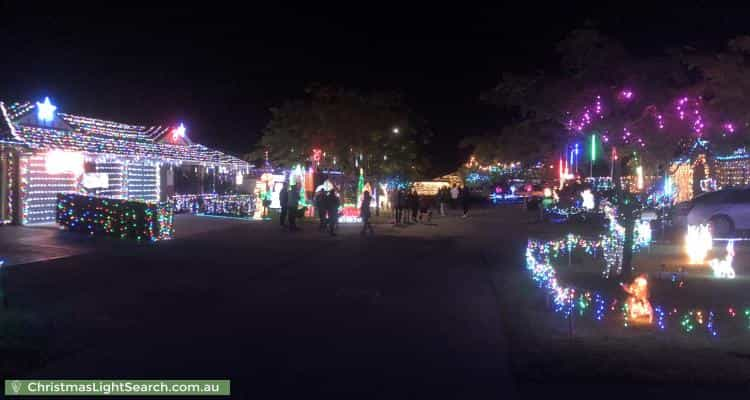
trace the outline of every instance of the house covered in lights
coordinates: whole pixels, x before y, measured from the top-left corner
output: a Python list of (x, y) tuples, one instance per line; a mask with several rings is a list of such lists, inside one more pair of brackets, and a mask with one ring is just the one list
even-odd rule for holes
[(199, 193), (217, 191), (217, 185), (234, 186), (242, 184), (243, 176), (250, 173), (252, 166), (240, 159), (192, 142), (188, 137), (184, 125), (174, 126), (165, 125), (157, 126), (134, 125), (57, 112), (57, 107), (47, 98), (42, 102), (0, 103), (0, 222), (24, 224), (51, 222), (55, 220), (57, 193), (79, 193), (111, 198), (151, 202), (167, 200), (176, 193)]
[(750, 154), (745, 148), (741, 148), (728, 155), (719, 155), (714, 152), (707, 140), (697, 139), (688, 153), (677, 159), (673, 160), (670, 166), (669, 173), (672, 178), (675, 194), (675, 201), (680, 202), (690, 200), (701, 193), (730, 188), (745, 188), (750, 186)]

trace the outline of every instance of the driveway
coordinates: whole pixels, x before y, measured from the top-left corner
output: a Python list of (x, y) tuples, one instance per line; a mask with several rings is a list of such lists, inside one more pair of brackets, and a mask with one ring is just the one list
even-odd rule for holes
[(300, 233), (281, 232), (275, 223), (240, 223), (186, 235), (168, 242), (138, 246), (98, 246), (95, 251), (23, 266), (11, 270), (9, 291), (14, 309), (38, 315), (46, 324), (50, 361), (33, 376), (64, 378), (231, 378), (233, 397), (244, 398), (324, 395), (351, 398), (476, 397), (513, 398), (516, 392), (507, 361), (507, 351), (490, 258), (513, 256), (526, 237), (502, 236), (497, 227), (512, 221), (518, 209), (480, 211), (467, 220), (453, 216), (435, 219), (434, 224), (397, 228), (379, 225), (375, 237), (360, 237), (357, 226), (343, 226), (337, 238), (321, 234), (310, 224)]

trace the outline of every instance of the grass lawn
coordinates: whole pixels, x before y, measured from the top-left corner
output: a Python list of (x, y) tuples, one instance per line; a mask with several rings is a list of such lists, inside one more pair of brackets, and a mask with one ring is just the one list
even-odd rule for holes
[[(574, 251), (569, 259), (567, 255), (550, 260), (562, 285), (578, 288), (577, 296), (585, 291), (596, 291), (607, 296), (607, 309), (614, 299), (618, 301), (600, 322), (594, 319), (591, 307), (573, 311), (571, 321), (553, 310), (551, 298), (531, 280), (531, 275), (523, 268), (507, 271), (495, 279), (502, 309), (507, 321), (507, 333), (511, 343), (512, 363), (520, 384), (532, 385), (553, 382), (561, 384), (575, 383), (605, 384), (609, 382), (620, 384), (627, 383), (675, 385), (688, 381), (697, 385), (747, 385), (750, 380), (750, 321), (739, 306), (749, 305), (750, 249), (740, 247), (736, 258), (738, 279), (732, 281), (713, 278), (707, 266), (687, 266), (681, 243), (662, 243), (642, 252), (633, 258), (637, 273), (648, 272), (651, 304), (678, 309), (672, 317), (667, 316), (665, 329), (661, 330), (654, 325), (642, 327), (633, 326), (625, 327), (621, 306), (626, 296), (617, 279), (602, 279), (603, 261), (581, 251)], [(530, 237), (558, 238), (570, 232), (594, 236), (598, 231), (590, 226), (529, 224)], [(701, 323), (693, 317), (694, 329), (687, 334), (680, 324), (680, 317), (689, 310), (702, 312)], [(712, 336), (707, 326), (709, 310), (716, 310), (717, 336)], [(671, 279), (671, 273), (685, 271), (676, 282)], [(726, 310), (735, 306), (736, 316), (731, 317)]]

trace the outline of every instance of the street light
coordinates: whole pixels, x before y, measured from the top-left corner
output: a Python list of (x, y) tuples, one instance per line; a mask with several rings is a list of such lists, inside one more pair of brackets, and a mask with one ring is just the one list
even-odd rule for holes
[(393, 133), (396, 134), (400, 133), (399, 132), (399, 128), (398, 127), (394, 127), (393, 129)]

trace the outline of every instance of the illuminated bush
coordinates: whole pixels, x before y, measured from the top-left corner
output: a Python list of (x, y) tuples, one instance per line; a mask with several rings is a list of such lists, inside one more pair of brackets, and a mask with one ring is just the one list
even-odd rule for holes
[(150, 203), (94, 197), (72, 194), (58, 194), (56, 222), (70, 231), (83, 232), (92, 235), (104, 235), (130, 239), (155, 241), (159, 240), (170, 239), (174, 232), (172, 207), (165, 203)]

